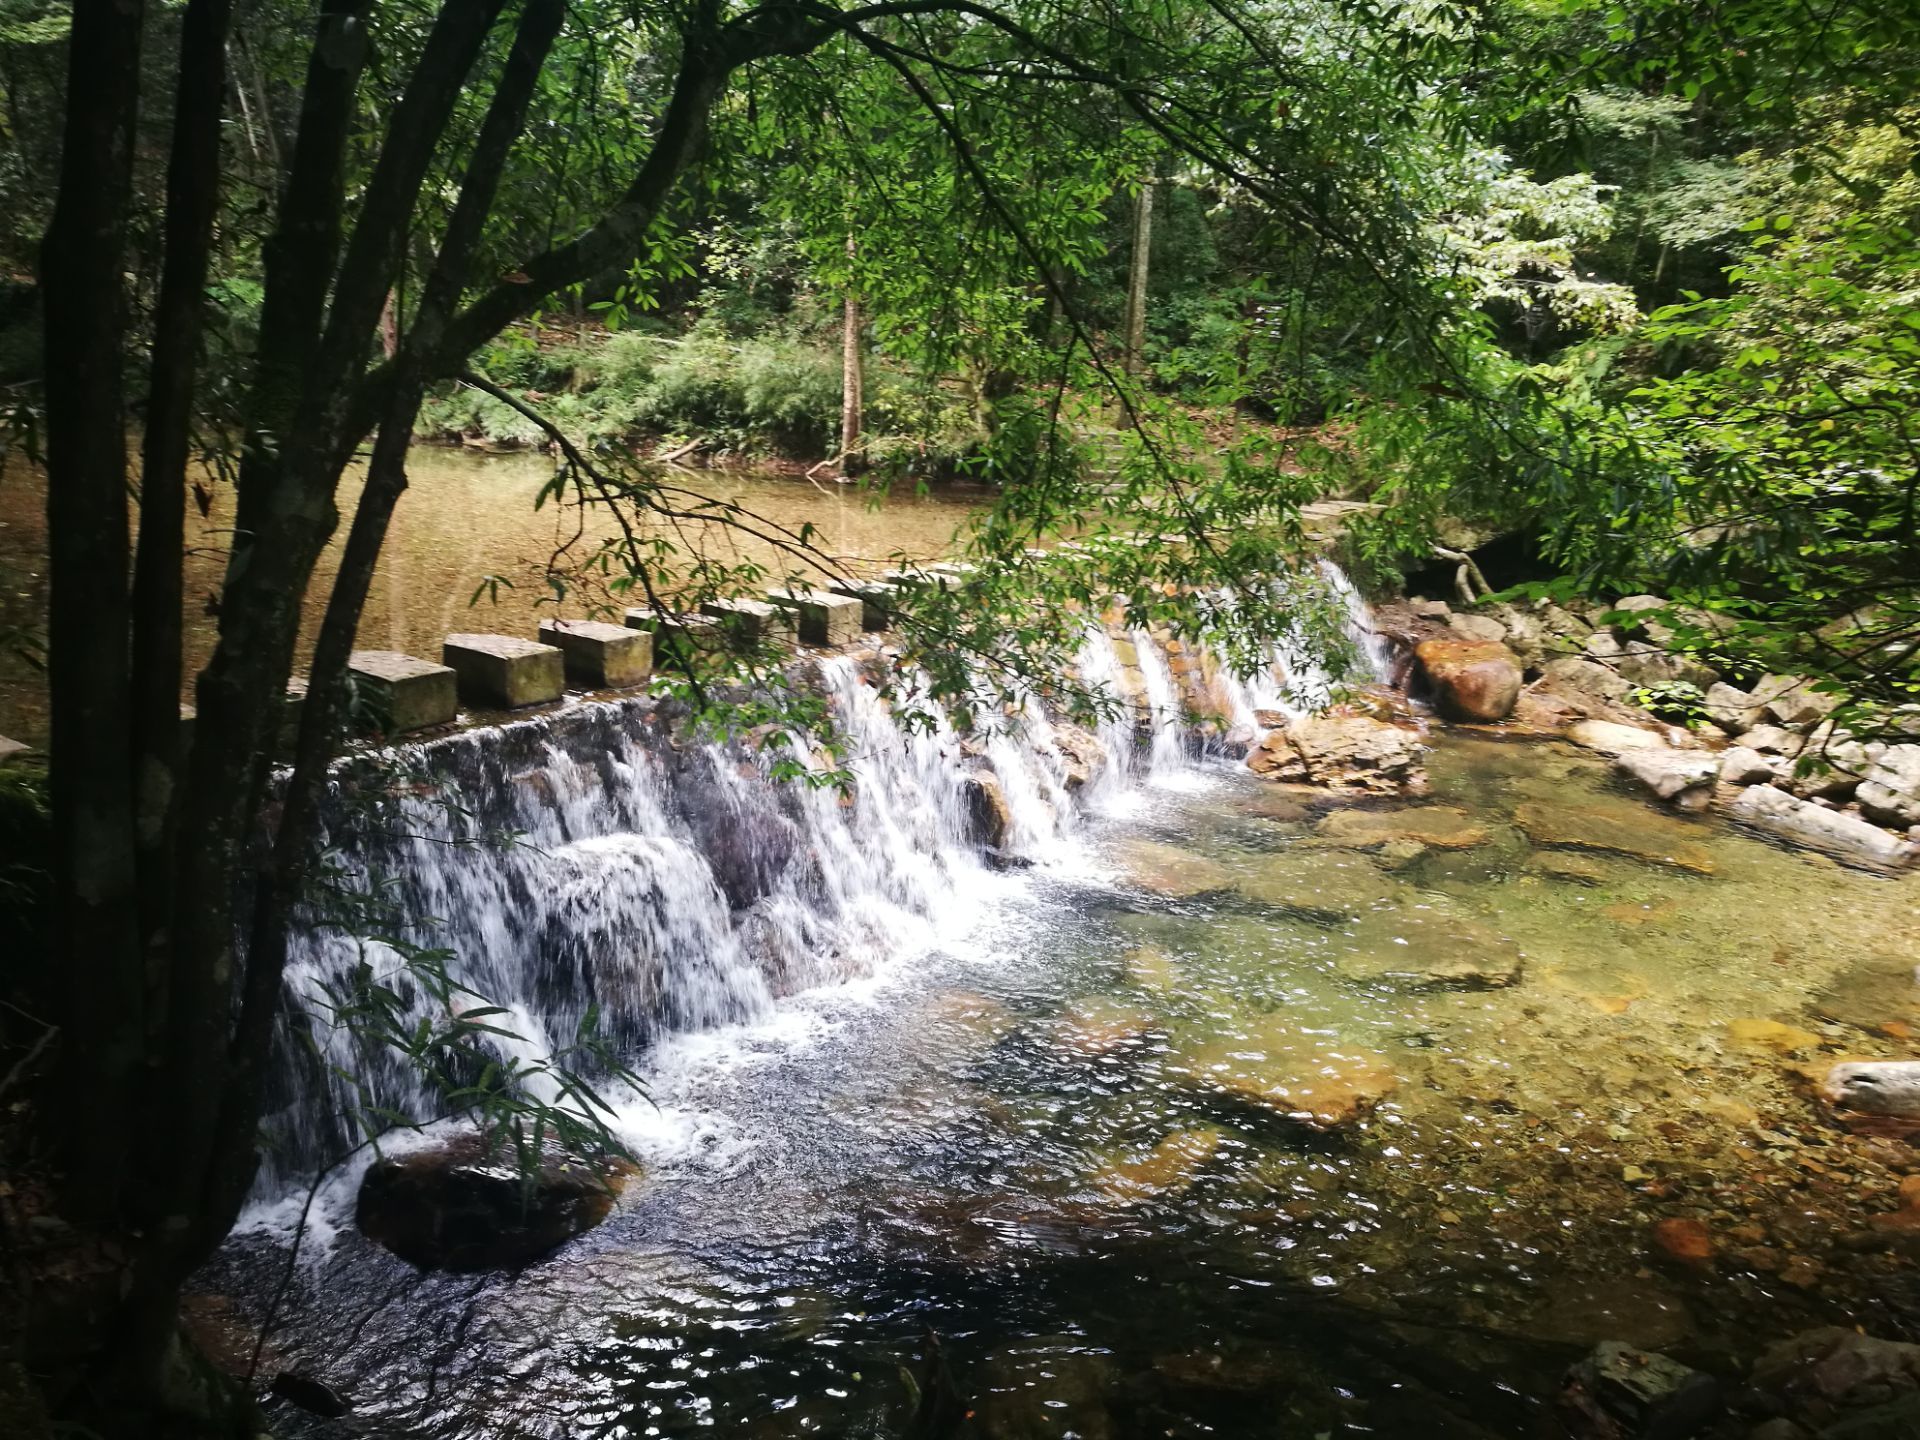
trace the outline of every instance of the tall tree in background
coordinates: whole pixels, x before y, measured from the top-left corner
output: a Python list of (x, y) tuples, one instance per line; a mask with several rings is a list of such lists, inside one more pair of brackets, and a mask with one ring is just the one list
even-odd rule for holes
[(1153, 208), (1157, 177), (1150, 172), (1140, 184), (1133, 204), (1123, 334), (1124, 368), (1130, 373), (1137, 373), (1142, 366), (1145, 347), (1147, 298), (1151, 259)]

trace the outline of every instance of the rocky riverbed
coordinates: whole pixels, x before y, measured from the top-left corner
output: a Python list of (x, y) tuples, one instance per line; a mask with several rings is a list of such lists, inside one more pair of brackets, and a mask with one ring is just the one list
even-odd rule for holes
[[(1820, 1091), (1837, 1064), (1911, 1058), (1920, 877), (1869, 872), (1741, 830), (1713, 813), (1664, 812), (1600, 754), (1568, 741), (1367, 717), (1406, 736), (1409, 794), (1283, 783), (1239, 768), (1203, 768), (1093, 828), (1090, 872), (1003, 872), (999, 920), (857, 994), (798, 996), (776, 1025), (669, 1046), (649, 1075), (658, 1112), (639, 1132), (644, 1170), (601, 1226), (512, 1276), (420, 1275), (352, 1235), (297, 1279), (277, 1361), (318, 1375), (367, 1415), (429, 1435), (912, 1433), (930, 1394), (972, 1413), (957, 1433), (1003, 1437), (1191, 1434), (1658, 1435), (1705, 1375), (1715, 1389), (1702, 1434), (1800, 1439), (1904, 1396), (1905, 1350), (1822, 1361), (1812, 1330), (1920, 1341), (1920, 1158), (1905, 1137), (1851, 1124)], [(276, 1250), (237, 1246), (213, 1280), (254, 1305), (280, 1278)], [(1834, 1377), (1867, 1361), (1872, 1383)]]

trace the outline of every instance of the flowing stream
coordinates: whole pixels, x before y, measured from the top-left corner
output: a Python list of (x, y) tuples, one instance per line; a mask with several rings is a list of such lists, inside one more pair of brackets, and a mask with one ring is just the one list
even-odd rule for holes
[[(607, 1222), (516, 1275), (421, 1274), (357, 1237), (349, 1219), (360, 1162), (334, 1171), (318, 1192), (302, 1257), (287, 1271), (285, 1239), (343, 1134), (316, 1097), (352, 1098), (290, 1047), (273, 1131), (279, 1147), (242, 1232), (203, 1279), (226, 1321), (257, 1323), (284, 1279), (268, 1361), (318, 1374), (395, 1432), (443, 1437), (799, 1436), (1558, 1436), (1549, 1398), (1568, 1359), (1605, 1337), (1712, 1357), (1818, 1322), (1920, 1323), (1899, 1255), (1846, 1242), (1862, 1197), (1892, 1192), (1894, 1160), (1832, 1139), (1792, 1071), (1825, 1051), (1880, 1054), (1914, 1014), (1915, 883), (1852, 873), (1614, 793), (1604, 768), (1562, 746), (1437, 736), (1426, 800), (1360, 805), (1271, 785), (1187, 737), (1174, 673), (1154, 636), (1091, 631), (1079, 669), (1133, 703), (1085, 740), (1032, 710), (982, 735), (902, 731), (849, 657), (817, 662), (850, 748), (854, 793), (769, 783), (741, 750), (672, 742), (647, 701), (593, 703), (423, 746), (408, 757), (424, 781), (394, 827), (342, 814), (335, 839), (428, 944), (444, 945), (532, 1056), (566, 1040), (591, 1005), (647, 1083), (619, 1120), (644, 1169)], [(1359, 1121), (1318, 1132), (1225, 1093), (1207, 1077), (1281, 1058), (1331, 1110), (1364, 1090)], [(1223, 697), (1236, 719), (1319, 700), (1328, 680), (1279, 655), (1272, 673)], [(1727, 1248), (1712, 1267), (1677, 1270), (1649, 1250), (1651, 1224), (1672, 1214), (1709, 1217)], [(295, 994), (382, 952), (316, 929), (297, 948)], [(987, 766), (1005, 791), (1005, 839), (996, 858), (974, 843), (970, 783)], [(1611, 849), (1558, 846), (1540, 816), (1576, 813), (1613, 827)], [(1500, 988), (1460, 988), (1463, 961), (1510, 960)], [(395, 1068), (379, 1078), (390, 1098), (426, 1105)], [(507, 847), (460, 842), (506, 830)]]

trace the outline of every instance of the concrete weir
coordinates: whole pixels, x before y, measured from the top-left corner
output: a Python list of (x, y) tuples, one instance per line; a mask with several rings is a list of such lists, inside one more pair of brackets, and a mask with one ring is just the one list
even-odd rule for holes
[(625, 688), (640, 685), (650, 677), (653, 664), (652, 634), (645, 631), (599, 621), (551, 619), (540, 621), (539, 641), (561, 650), (566, 679), (591, 689)]
[(459, 698), (470, 704), (512, 709), (559, 700), (565, 686), (564, 657), (561, 648), (518, 637), (492, 634), (457, 634), (447, 636), (442, 646), (442, 660), (457, 674)]

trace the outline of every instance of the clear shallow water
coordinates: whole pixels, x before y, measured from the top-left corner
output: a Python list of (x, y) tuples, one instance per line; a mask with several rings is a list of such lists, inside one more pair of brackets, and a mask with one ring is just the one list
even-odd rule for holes
[[(1907, 1054), (1920, 889), (1786, 853), (1710, 821), (1671, 821), (1610, 789), (1602, 768), (1570, 751), (1442, 738), (1429, 800), (1467, 815), (1415, 820), (1456, 847), (1375, 855), (1327, 842), (1355, 822), (1226, 769), (1124, 794), (1053, 867), (964, 877), (969, 903), (932, 937), (855, 981), (803, 991), (746, 1025), (667, 1039), (646, 1061), (653, 1103), (634, 1107), (630, 1130), (649, 1171), (604, 1226), (516, 1277), (420, 1276), (347, 1234), (299, 1271), (278, 1352), (347, 1390), (361, 1410), (436, 1436), (849, 1435), (1554, 1435), (1553, 1378), (1580, 1347), (1616, 1337), (1723, 1364), (1776, 1334), (1834, 1321), (1895, 1333), (1919, 1319), (1902, 1257), (1854, 1242), (1872, 1211), (1889, 1209), (1904, 1152), (1827, 1128), (1793, 1072), (1845, 1054)], [(1284, 1050), (1391, 1094), (1349, 1135), (1319, 1136), (1195, 1081), (1209, 1067)], [(1531, 845), (1527, 806), (1596, 813), (1668, 863)], [(1418, 976), (1474, 946), (1502, 956), (1504, 936), (1524, 953), (1519, 982), (1493, 990), (1419, 990)], [(277, 1276), (278, 1251), (260, 1238), (236, 1245), (207, 1279), (251, 1310)], [(1654, 1220), (1705, 1219), (1722, 1251), (1710, 1271), (1664, 1264), (1648, 1242)], [(1753, 1018), (1806, 1027), (1807, 1048), (1786, 1055), (1728, 1029)]]

